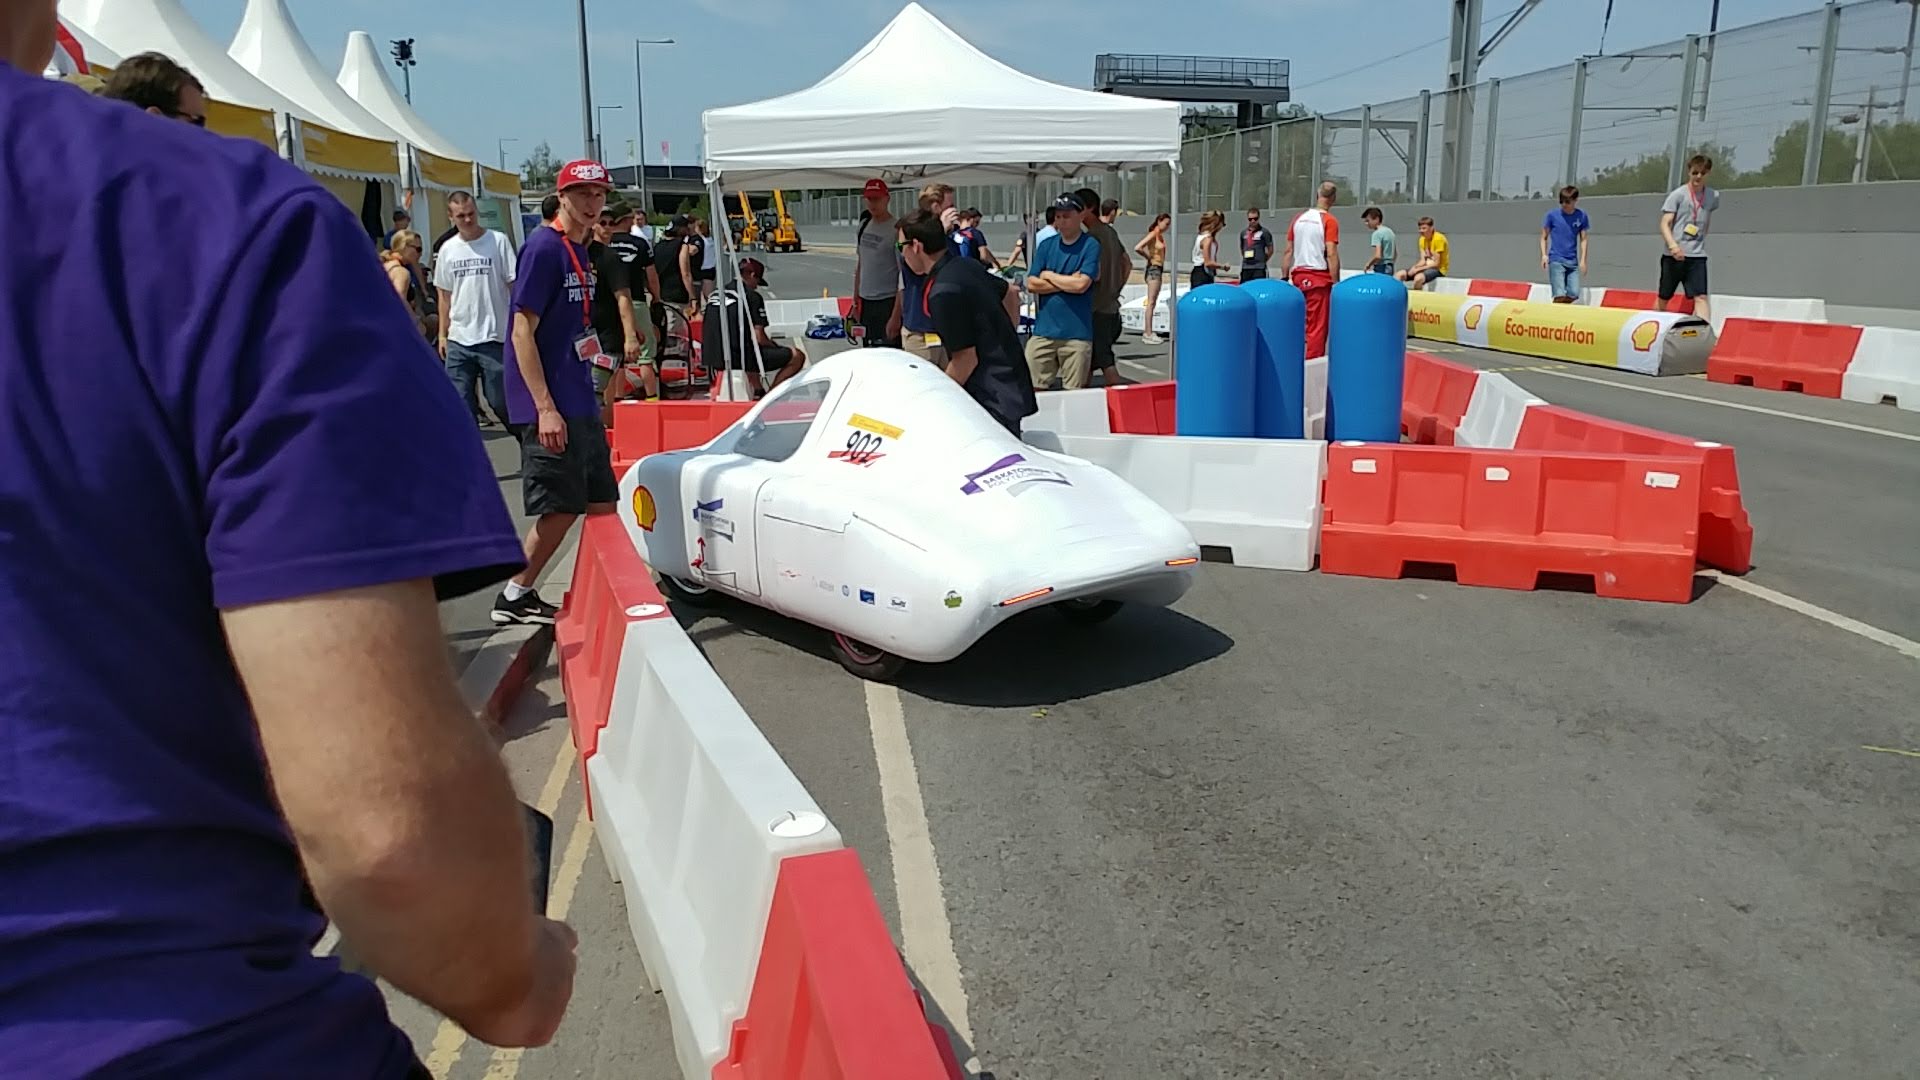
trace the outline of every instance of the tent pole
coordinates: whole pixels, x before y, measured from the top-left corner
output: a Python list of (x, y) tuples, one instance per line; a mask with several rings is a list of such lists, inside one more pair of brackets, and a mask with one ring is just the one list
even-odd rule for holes
[[(719, 315), (722, 353), (718, 358), (704, 357), (710, 380), (720, 378), (722, 391), (719, 400), (734, 401), (730, 362), (731, 339), (729, 332), (724, 291), (727, 284), (730, 259), (716, 259), (716, 292), (719, 302), (715, 313)], [(717, 211), (724, 214), (724, 204), (721, 200), (717, 179), (708, 181), (709, 215)], [(704, 306), (702, 308), (704, 337)], [(730, 227), (724, 231), (730, 235)]]
[[(1167, 235), (1167, 266), (1172, 271), (1170, 281), (1164, 282), (1162, 291), (1168, 297), (1169, 311), (1169, 330), (1166, 343), (1170, 379), (1176, 375), (1176, 356), (1174, 339), (1177, 328), (1178, 285), (1180, 278), (1178, 274), (1178, 219), (1180, 208), (1178, 197), (1180, 162), (1178, 156), (1170, 162), (1170, 220)], [(1154, 312), (1146, 311), (1146, 328), (1150, 333), (1153, 329)]]

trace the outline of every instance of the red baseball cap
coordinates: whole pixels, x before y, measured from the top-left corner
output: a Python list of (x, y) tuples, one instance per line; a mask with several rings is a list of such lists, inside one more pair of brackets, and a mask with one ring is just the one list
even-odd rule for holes
[(869, 180), (865, 185), (863, 193), (865, 197), (886, 197), (890, 195), (890, 189), (883, 179), (875, 178)]
[(590, 184), (610, 189), (612, 185), (606, 168), (597, 162), (587, 159), (580, 159), (568, 163), (557, 173), (557, 191), (564, 191), (575, 186)]

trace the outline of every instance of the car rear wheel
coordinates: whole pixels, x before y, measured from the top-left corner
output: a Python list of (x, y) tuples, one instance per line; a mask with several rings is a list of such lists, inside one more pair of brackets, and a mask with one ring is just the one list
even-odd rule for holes
[(660, 573), (659, 578), (662, 592), (669, 601), (696, 607), (710, 607), (717, 603), (720, 598), (710, 587)]
[(892, 680), (905, 667), (906, 659), (839, 633), (833, 633), (832, 645), (835, 658), (849, 673), (866, 680), (884, 682)]
[(1052, 608), (1069, 621), (1086, 626), (1098, 624), (1112, 618), (1122, 607), (1122, 601), (1098, 598), (1078, 598), (1055, 603)]

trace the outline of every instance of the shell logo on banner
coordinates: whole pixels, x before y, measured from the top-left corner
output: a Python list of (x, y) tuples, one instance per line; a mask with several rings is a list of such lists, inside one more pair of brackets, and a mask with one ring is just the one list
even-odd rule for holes
[(1661, 334), (1662, 328), (1660, 321), (1650, 319), (1640, 323), (1632, 329), (1629, 339), (1634, 351), (1645, 352), (1651, 350)]
[(1466, 308), (1462, 317), (1467, 330), (1477, 330), (1485, 306), (1480, 303), (1470, 303)]

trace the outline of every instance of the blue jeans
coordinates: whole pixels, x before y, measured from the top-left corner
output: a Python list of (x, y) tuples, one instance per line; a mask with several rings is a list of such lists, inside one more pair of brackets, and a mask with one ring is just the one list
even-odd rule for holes
[(504, 391), (504, 344), (499, 342), (489, 342), (472, 345), (462, 345), (449, 340), (445, 364), (447, 372), (461, 398), (479, 413), (474, 394), (476, 380), (479, 384), (489, 408), (501, 423), (507, 423), (507, 408)]
[(1556, 297), (1568, 297), (1577, 303), (1581, 297), (1580, 272), (1576, 263), (1564, 263), (1555, 261), (1549, 263), (1548, 268), (1551, 294)]

